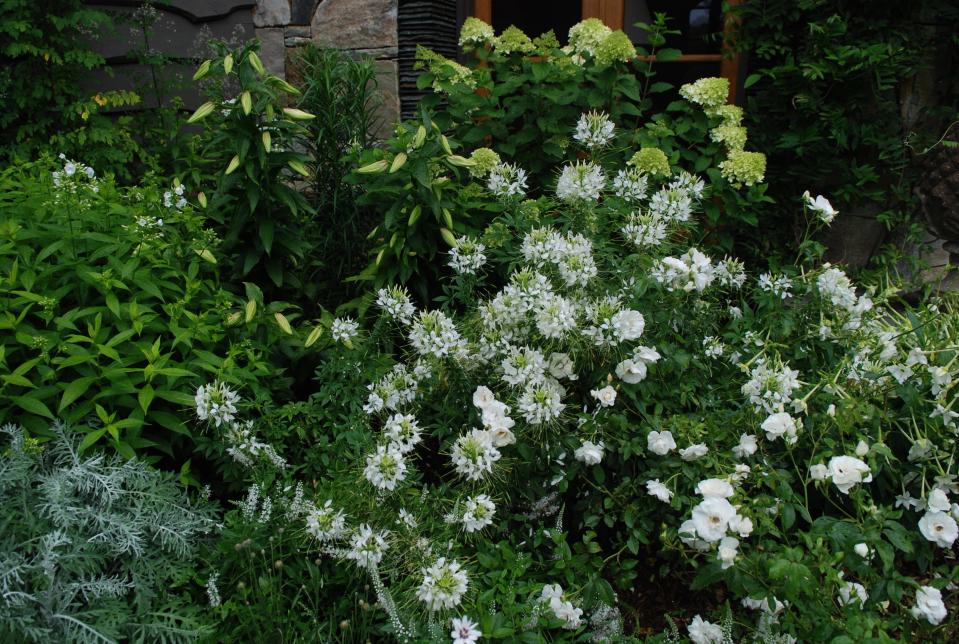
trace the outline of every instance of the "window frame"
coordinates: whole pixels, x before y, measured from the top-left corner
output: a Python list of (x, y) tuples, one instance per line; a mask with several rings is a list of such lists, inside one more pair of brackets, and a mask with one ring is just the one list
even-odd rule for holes
[[(703, 62), (718, 62), (720, 67), (720, 76), (729, 80), (730, 87), (729, 100), (730, 104), (737, 104), (740, 92), (739, 85), (743, 56), (735, 47), (735, 42), (741, 21), (734, 8), (742, 4), (742, 0), (725, 0), (724, 26), (722, 52), (715, 54), (683, 54), (677, 58), (662, 62), (686, 63)], [(582, 19), (597, 18), (613, 30), (623, 30), (625, 11), (625, 0), (582, 0)], [(473, 16), (492, 25), (492, 0), (473, 0)], [(655, 61), (657, 56), (638, 56), (638, 60)]]

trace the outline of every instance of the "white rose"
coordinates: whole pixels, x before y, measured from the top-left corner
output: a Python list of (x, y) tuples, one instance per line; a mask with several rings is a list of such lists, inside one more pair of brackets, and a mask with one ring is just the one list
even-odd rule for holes
[(855, 451), (856, 455), (860, 457), (865, 457), (869, 452), (870, 447), (864, 440), (860, 440), (857, 445)]
[(549, 358), (547, 367), (551, 375), (558, 380), (566, 379), (575, 381), (577, 377), (574, 372), (574, 365), (569, 355), (565, 353), (552, 353)]
[(867, 464), (859, 459), (854, 457), (846, 456), (832, 457), (828, 464), (830, 477), (841, 493), (848, 494), (851, 488), (858, 483), (867, 483), (873, 480)]
[(505, 429), (510, 429), (515, 426), (515, 421), (508, 416), (510, 410), (508, 406), (501, 402), (493, 400), (492, 402), (488, 403), (486, 407), (482, 409), (482, 421), (485, 428), (490, 430)]
[(666, 486), (657, 479), (652, 480), (647, 480), (645, 484), (647, 489), (647, 494), (655, 497), (665, 503), (669, 503), (674, 493)]
[(702, 443), (690, 445), (689, 447), (679, 450), (679, 454), (684, 461), (693, 461), (706, 455), (709, 451), (707, 446)]
[(612, 316), (611, 323), (621, 340), (625, 341), (629, 341), (637, 339), (641, 336), (644, 330), (645, 323), (643, 315), (637, 311), (627, 309), (618, 312)]
[(737, 458), (742, 458), (753, 455), (757, 451), (758, 447), (757, 439), (755, 435), (747, 434), (742, 434), (738, 445), (732, 449), (734, 454)]
[(866, 543), (858, 543), (854, 546), (854, 550), (856, 554), (863, 558), (867, 558), (869, 556), (870, 550)]
[(714, 497), (728, 498), (734, 495), (734, 489), (727, 481), (720, 479), (713, 478), (700, 481), (696, 487), (696, 492), (705, 498)]
[(722, 629), (719, 625), (705, 621), (697, 614), (688, 627), (689, 639), (695, 644), (720, 644), (724, 641), (724, 637)]
[(727, 536), (721, 539), (718, 549), (718, 558), (722, 563), (722, 569), (727, 569), (734, 565), (737, 554), (737, 550), (739, 542), (736, 538)]
[(646, 364), (642, 362), (638, 362), (631, 359), (626, 359), (619, 363), (615, 368), (616, 375), (624, 382), (631, 384), (636, 384), (645, 379), (648, 371)]
[(941, 488), (934, 488), (928, 495), (926, 503), (927, 503), (927, 509), (931, 511), (949, 512), (951, 508), (951, 504), (946, 491)]
[(493, 447), (504, 447), (515, 443), (516, 439), (514, 433), (509, 428), (503, 427), (489, 429)]
[(612, 386), (607, 386), (601, 389), (590, 391), (591, 395), (604, 407), (609, 407), (614, 406), (617, 395), (616, 391)]
[(789, 414), (785, 412), (779, 412), (771, 415), (762, 423), (761, 427), (766, 433), (767, 440), (774, 440), (785, 435), (792, 436), (796, 434), (796, 423), (794, 418)]
[(810, 466), (809, 470), (811, 478), (816, 481), (825, 480), (829, 475), (829, 470), (825, 465), (821, 464), (817, 464)]
[(861, 584), (853, 582), (845, 582), (839, 589), (839, 603), (844, 606), (852, 605), (858, 602), (860, 609), (868, 599), (868, 595), (864, 586)]
[(741, 516), (738, 513), (729, 519), (729, 530), (738, 533), (740, 537), (746, 538), (753, 532), (753, 524), (751, 519)]
[(737, 515), (735, 508), (725, 499), (720, 497), (710, 497), (705, 499), (692, 510), (691, 519), (699, 537), (710, 543), (718, 541), (725, 536), (730, 520)]
[(924, 617), (930, 624), (937, 625), (943, 621), (947, 615), (947, 611), (942, 599), (940, 590), (929, 586), (923, 586), (916, 591), (916, 604), (911, 610), (912, 615), (917, 618)]
[(656, 363), (660, 360), (661, 356), (654, 348), (643, 346), (639, 346), (634, 351), (633, 360), (639, 362), (646, 364)]
[(604, 453), (604, 445), (602, 441), (596, 444), (590, 441), (585, 441), (574, 453), (575, 459), (589, 465), (595, 465), (601, 463)]
[(955, 519), (947, 513), (936, 511), (928, 511), (923, 515), (918, 524), (920, 531), (925, 538), (941, 547), (948, 548), (952, 546), (959, 535), (959, 528)]
[(652, 430), (647, 437), (647, 446), (650, 451), (658, 455), (663, 456), (667, 454), (671, 451), (676, 448), (676, 444), (670, 431), (666, 431), (660, 432)]
[(478, 386), (473, 395), (473, 405), (482, 410), (486, 408), (490, 403), (495, 401), (494, 395), (488, 387), (484, 386)]

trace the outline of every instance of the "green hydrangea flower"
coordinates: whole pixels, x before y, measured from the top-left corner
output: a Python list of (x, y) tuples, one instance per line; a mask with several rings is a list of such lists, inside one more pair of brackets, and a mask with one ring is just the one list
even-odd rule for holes
[(750, 186), (763, 181), (766, 168), (766, 156), (758, 152), (749, 152), (742, 150), (731, 150), (728, 155), (727, 159), (720, 164), (720, 170), (724, 178), (735, 187)]
[(716, 108), (726, 103), (729, 92), (729, 81), (724, 78), (701, 78), (693, 83), (683, 85), (680, 89), (680, 94), (689, 101), (697, 104), (707, 109)]
[(596, 48), (595, 53), (595, 59), (598, 66), (603, 67), (609, 66), (616, 62), (629, 62), (636, 57), (636, 51), (629, 37), (623, 31), (614, 31), (607, 36)]
[(725, 104), (718, 107), (705, 110), (710, 117), (718, 117), (723, 121), (723, 125), (732, 125), (736, 126), (741, 125), (744, 114), (743, 109), (738, 106), (729, 104)]
[(493, 150), (484, 147), (474, 150), (470, 157), (471, 160), (475, 162), (475, 165), (469, 168), (469, 173), (474, 177), (478, 178), (486, 176), (491, 170), (501, 162), (500, 156)]
[(480, 46), (491, 43), (495, 40), (495, 34), (493, 29), (490, 25), (479, 19), (474, 17), (468, 17), (464, 22), (460, 32), (459, 43), (460, 47), (467, 49), (475, 45)]
[(729, 150), (742, 150), (745, 145), (747, 137), (747, 128), (737, 125), (725, 123), (709, 131), (713, 141), (725, 144)]
[(594, 55), (597, 47), (610, 35), (612, 30), (596, 18), (589, 18), (578, 23), (569, 29), (569, 46), (577, 53), (581, 54), (586, 53)]
[(515, 53), (527, 54), (533, 52), (535, 48), (530, 38), (520, 29), (514, 26), (511, 26), (501, 33), (499, 37), (495, 39), (494, 44), (495, 51), (504, 55)]
[(544, 54), (550, 54), (553, 50), (561, 48), (561, 46), (553, 30), (550, 30), (533, 39), (534, 46), (539, 53)]
[(658, 148), (648, 148), (644, 147), (634, 154), (628, 163), (642, 172), (654, 176), (669, 176), (671, 171), (668, 159), (665, 153)]

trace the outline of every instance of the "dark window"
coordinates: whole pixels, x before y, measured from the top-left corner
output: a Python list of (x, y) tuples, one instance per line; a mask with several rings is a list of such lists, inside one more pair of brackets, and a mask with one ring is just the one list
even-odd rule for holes
[(492, 5), (492, 24), (497, 34), (514, 24), (532, 38), (552, 29), (561, 43), (566, 44), (569, 29), (581, 20), (582, 0), (493, 0)]

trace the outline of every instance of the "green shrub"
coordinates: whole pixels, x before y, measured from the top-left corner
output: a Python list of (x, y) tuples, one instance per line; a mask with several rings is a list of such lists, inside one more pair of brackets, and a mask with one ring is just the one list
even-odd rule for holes
[(295, 68), (302, 94), (298, 97), (298, 107), (317, 117), (304, 122), (308, 132), (306, 143), (310, 176), (309, 197), (314, 213), (310, 226), (301, 228), (301, 234), (312, 231), (316, 236), (307, 258), (310, 274), (304, 281), (303, 297), (299, 300), (305, 307), (318, 303), (330, 309), (355, 297), (363, 286), (343, 280), (363, 270), (369, 244), (366, 238), (380, 214), (357, 203), (358, 187), (347, 184), (344, 179), (352, 169), (348, 155), (350, 151), (371, 146), (375, 122), (374, 111), (379, 101), (374, 64), (371, 58), (356, 59), (343, 52), (308, 45), (300, 50), (295, 62)]
[[(298, 489), (287, 473), (274, 482), (268, 448), (247, 434), (219, 433), (224, 444), (248, 463), (259, 506), (284, 509), (283, 520), (309, 553), (339, 561), (331, 583), (349, 566), (368, 578), (383, 611), (383, 628), (402, 641), (441, 639), (455, 620), (468, 615), (487, 639), (583, 639), (637, 629), (620, 621), (638, 587), (677, 588), (684, 614), (676, 615), (695, 642), (717, 642), (729, 638), (793, 641), (955, 637), (954, 548), (957, 541), (955, 369), (959, 314), (955, 298), (907, 308), (892, 281), (860, 289), (838, 268), (821, 262), (821, 245), (803, 243), (798, 264), (773, 264), (762, 274), (747, 272), (738, 260), (705, 254), (701, 214), (717, 192), (757, 180), (759, 158), (729, 153), (719, 168), (702, 168), (709, 180), (669, 167), (663, 151), (650, 147), (627, 165), (608, 117), (588, 113), (567, 125), (576, 142), (552, 186), (522, 186), (499, 165), (486, 188), (503, 209), (478, 237), (457, 239), (446, 257), (450, 283), (440, 309), (416, 308), (403, 287), (383, 288), (376, 297), (382, 316), (368, 332), (341, 318), (330, 323), (331, 335), (344, 354), (376, 370), (364, 399), (369, 434), (351, 432), (350, 445), (319, 479)], [(724, 99), (724, 85), (716, 78), (682, 87), (686, 99), (711, 111)], [(813, 235), (836, 217), (827, 200), (795, 195)], [(369, 176), (378, 187), (399, 153), (391, 149)], [(316, 458), (281, 449), (290, 472)], [(477, 191), (450, 181), (449, 191)], [(538, 187), (540, 199), (522, 201)]]
[(191, 431), (181, 411), (192, 406), (195, 388), (210, 377), (247, 384), (262, 393), (274, 385), (282, 392), (285, 385), (267, 359), (276, 325), (260, 297), (260, 315), (254, 318), (257, 302), (249, 305), (218, 286), (217, 264), (218, 242), (180, 184), (121, 189), (83, 164), (65, 159), (10, 167), (0, 174), (0, 357), (4, 372), (0, 389), (0, 415), (5, 422), (16, 418), (31, 432), (43, 433), (48, 421), (58, 416), (79, 427), (86, 419), (97, 418), (81, 445), (82, 449), (104, 440), (128, 458), (140, 450), (173, 455), (174, 446), (190, 439)]
[(213, 634), (213, 624), (208, 611), (191, 600), (198, 564), (198, 550), (204, 536), (215, 527), (213, 507), (203, 502), (192, 502), (171, 476), (149, 468), (144, 462), (100, 455), (84, 458), (77, 444), (83, 432), (76, 433), (58, 422), (51, 430), (52, 440), (41, 444), (12, 424), (0, 429), (6, 436), (0, 468), (0, 501), (4, 510), (0, 530), (0, 634), (6, 642), (109, 642), (122, 641), (183, 642)]

